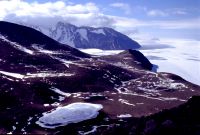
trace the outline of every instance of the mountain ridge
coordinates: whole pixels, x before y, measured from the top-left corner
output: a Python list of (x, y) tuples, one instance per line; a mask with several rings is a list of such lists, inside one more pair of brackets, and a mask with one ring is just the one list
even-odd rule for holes
[(106, 50), (122, 50), (133, 49), (137, 49), (141, 47), (138, 43), (127, 36), (111, 28), (105, 27), (101, 27), (97, 28), (86, 26), (82, 26), (78, 27), (69, 23), (60, 22), (56, 22), (58, 23), (49, 28), (46, 28), (29, 24), (22, 23), (18, 23), (26, 26), (31, 27), (37, 30), (59, 42), (63, 44), (69, 45), (76, 48), (80, 48), (84, 49), (89, 48), (94, 48)]

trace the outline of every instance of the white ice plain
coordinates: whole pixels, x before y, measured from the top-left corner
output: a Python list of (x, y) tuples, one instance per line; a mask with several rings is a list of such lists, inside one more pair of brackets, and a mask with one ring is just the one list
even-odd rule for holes
[[(195, 84), (200, 85), (200, 52), (200, 42), (195, 43), (185, 40), (187, 41), (172, 42), (174, 43), (168, 42), (165, 43), (169, 45), (168, 46), (160, 45), (146, 45), (145, 48), (147, 48), (143, 50), (144, 46), (138, 51), (140, 51), (147, 57), (152, 64), (158, 65), (158, 69), (157, 72), (166, 72), (175, 74), (180, 76), (184, 79)], [(81, 49), (81, 51), (94, 55), (112, 55), (117, 54), (123, 51), (124, 50), (109, 50), (89, 49)]]
[(140, 50), (150, 61), (150, 62), (159, 66), (158, 71), (159, 72), (167, 72), (175, 74), (180, 76), (184, 79), (195, 84), (200, 85), (200, 52), (200, 42), (193, 44), (195, 43), (183, 41), (183, 43), (174, 43), (174, 45), (172, 45), (173, 48), (154, 49)]
[(58, 127), (67, 125), (71, 123), (77, 123), (85, 120), (92, 119), (97, 117), (99, 113), (98, 111), (102, 109), (104, 107), (100, 104), (84, 103), (78, 102), (77, 103), (73, 103), (66, 106), (56, 108), (56, 109), (50, 112), (47, 112), (43, 113), (43, 116), (39, 118), (39, 120), (35, 123), (42, 127), (46, 128), (50, 128), (52, 129)]

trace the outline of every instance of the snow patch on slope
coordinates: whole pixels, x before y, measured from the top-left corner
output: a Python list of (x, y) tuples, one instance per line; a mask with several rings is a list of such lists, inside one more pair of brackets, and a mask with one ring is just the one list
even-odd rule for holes
[(77, 102), (79, 103), (73, 103), (66, 106), (56, 108), (56, 109), (50, 112), (47, 112), (43, 113), (43, 116), (39, 118), (39, 120), (35, 123), (42, 127), (46, 128), (50, 128), (52, 129), (60, 126), (64, 126), (69, 124), (72, 123), (77, 123), (86, 120), (94, 118), (96, 118), (99, 113), (98, 111), (102, 109), (104, 107), (100, 104), (96, 104), (86, 103)]
[(97, 34), (101, 34), (106, 35), (103, 29), (96, 29), (94, 30), (90, 31)]
[(31, 50), (29, 49), (27, 49), (27, 48), (20, 45), (7, 39), (7, 38), (2, 35), (0, 35), (0, 39), (2, 39), (2, 40), (7, 42), (11, 44), (9, 45), (11, 45), (15, 48), (19, 50), (32, 55), (33, 54), (35, 53)]
[(81, 51), (85, 53), (87, 53), (93, 55), (97, 55), (101, 56), (106, 55), (114, 55), (124, 51), (125, 50), (105, 50), (90, 48), (92, 49), (78, 49)]
[(116, 117), (121, 118), (129, 118), (133, 116), (130, 114), (121, 114)]
[(66, 93), (57, 88), (52, 87), (52, 88), (49, 89), (53, 91), (54, 91), (54, 92), (63, 96), (64, 96), (68, 97), (72, 95), (70, 93)]
[(25, 76), (17, 73), (13, 73), (4, 71), (0, 71), (1, 74), (12, 77), (19, 79), (23, 79), (24, 77)]
[(82, 38), (88, 41), (87, 30), (82, 28), (80, 29), (79, 29), (75, 32), (78, 32), (81, 36)]
[(38, 78), (53, 77), (69, 77), (75, 75), (72, 73), (63, 73), (49, 72), (34, 73), (28, 73), (25, 75), (17, 73), (10, 72), (4, 71), (0, 71), (0, 75), (1, 74), (11, 77), (19, 79), (25, 79), (34, 78)]
[(36, 44), (32, 44), (32, 48), (33, 48), (39, 52), (47, 54), (63, 54), (60, 52), (56, 51), (52, 51), (44, 49), (41, 47), (40, 48), (41, 45)]

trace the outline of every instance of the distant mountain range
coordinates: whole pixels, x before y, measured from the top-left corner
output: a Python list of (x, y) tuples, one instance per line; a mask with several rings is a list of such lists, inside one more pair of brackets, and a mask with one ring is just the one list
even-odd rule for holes
[(103, 27), (99, 28), (87, 27), (86, 26), (82, 27), (78, 27), (74, 25), (67, 23), (62, 22), (58, 22), (55, 26), (49, 28), (45, 28), (41, 26), (37, 25), (27, 24), (23, 23), (19, 23), (19, 24), (34, 28), (35, 29), (41, 32), (55, 40), (63, 44), (65, 44), (76, 48), (80, 48), (84, 49), (89, 48), (95, 48), (105, 50), (122, 50), (133, 49), (137, 49), (141, 47), (138, 43), (127, 36), (111, 28)]

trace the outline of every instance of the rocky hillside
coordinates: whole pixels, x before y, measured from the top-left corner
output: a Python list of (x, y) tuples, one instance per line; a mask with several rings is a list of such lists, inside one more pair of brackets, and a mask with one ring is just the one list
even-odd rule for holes
[[(89, 134), (99, 131), (103, 134), (102, 128), (109, 128), (108, 132), (117, 132), (116, 126), (120, 126), (123, 122), (122, 118), (132, 117), (143, 120), (143, 116), (148, 116), (159, 112), (165, 109), (176, 107), (184, 103), (194, 95), (200, 95), (200, 87), (190, 83), (175, 75), (167, 73), (156, 73), (151, 71), (153, 65), (148, 60), (143, 54), (135, 50), (128, 50), (116, 55), (108, 56), (93, 56), (83, 53), (78, 50), (60, 43), (52, 39), (33, 29), (27, 27), (5, 22), (0, 22), (0, 120), (0, 133), (4, 134), (7, 133), (41, 133), (54, 133)], [(68, 117), (62, 115), (67, 113)], [(73, 108), (70, 112), (69, 108)]]
[[(99, 121), (88, 121), (84, 123), (80, 123), (75, 129), (72, 125), (69, 130), (69, 128), (65, 128), (59, 132), (59, 134), (66, 133), (70, 131), (71, 133), (76, 134), (76, 129), (80, 128), (79, 130), (84, 130), (86, 131), (82, 133), (88, 133), (92, 135), (94, 134), (97, 135), (130, 135), (199, 135), (200, 133), (200, 114), (199, 116), (200, 111), (199, 107), (200, 101), (200, 96), (196, 96), (191, 98), (188, 102), (181, 105), (168, 110), (164, 110), (158, 113), (149, 116), (138, 118), (128, 118), (114, 119), (110, 119), (106, 122), (102, 122), (102, 118), (104, 114), (102, 114), (98, 118)], [(92, 127), (88, 129), (80, 127), (85, 125), (86, 124), (92, 124), (90, 123), (97, 125), (95, 126), (90, 126)]]

